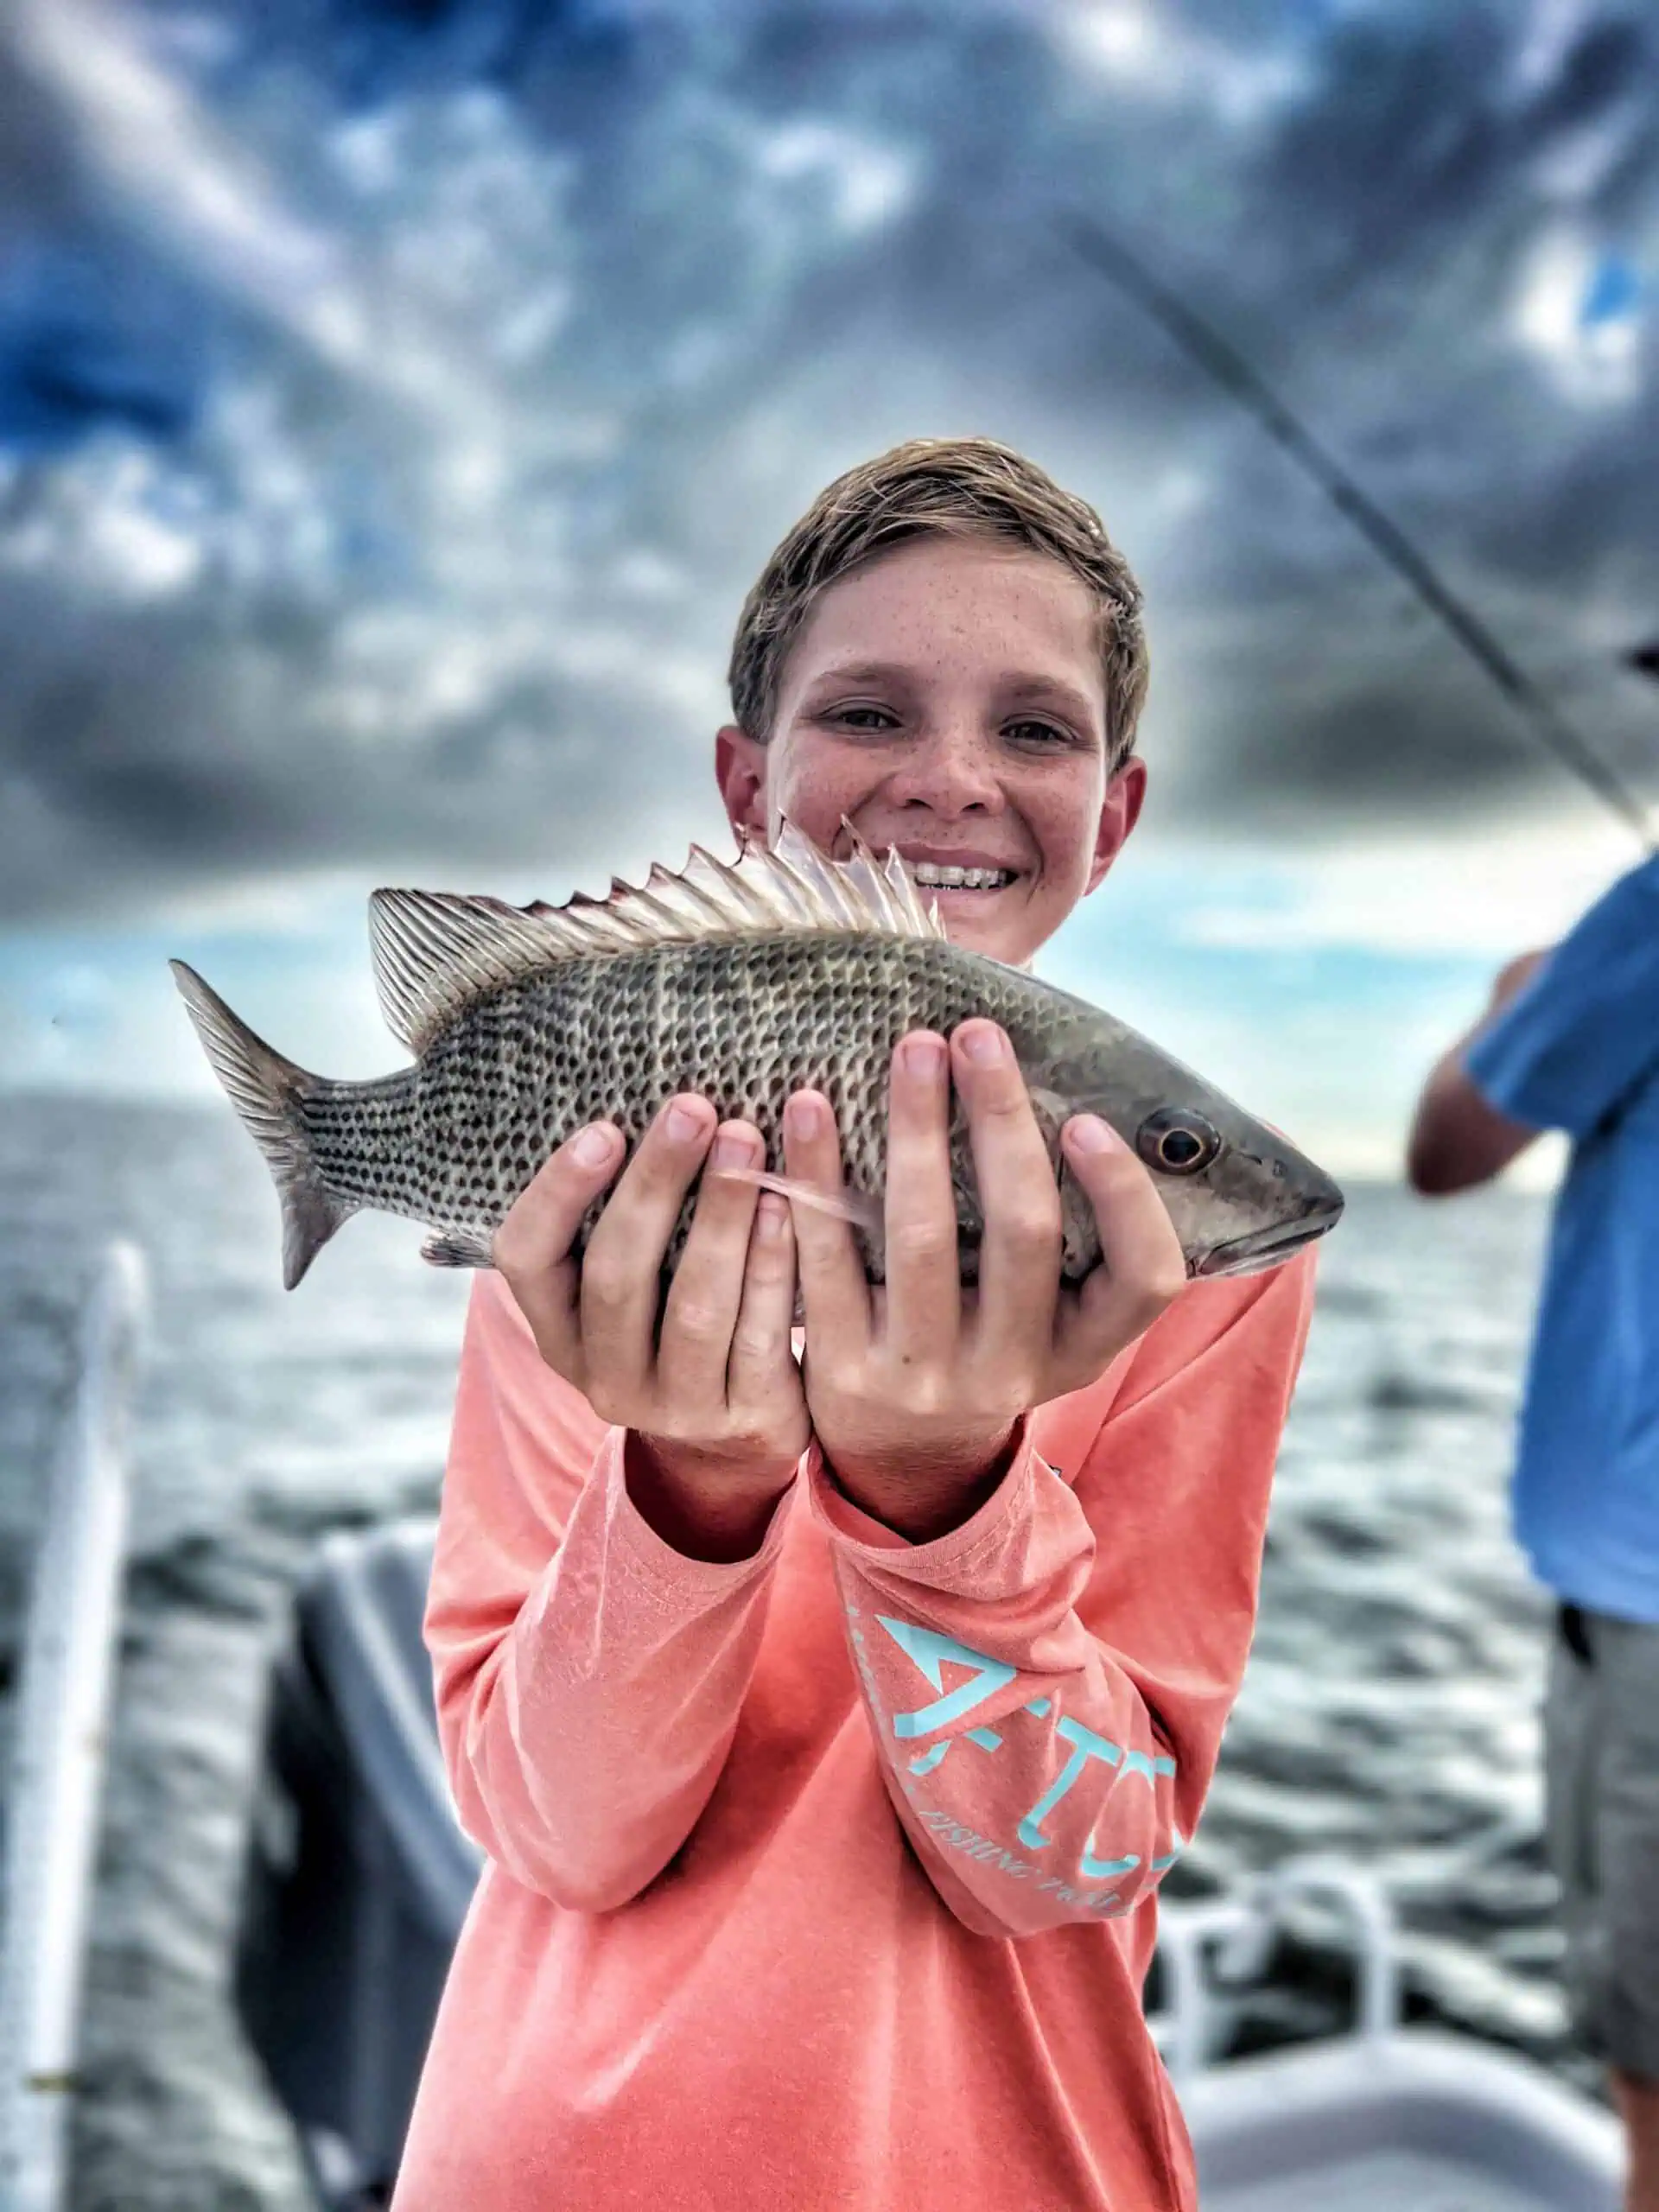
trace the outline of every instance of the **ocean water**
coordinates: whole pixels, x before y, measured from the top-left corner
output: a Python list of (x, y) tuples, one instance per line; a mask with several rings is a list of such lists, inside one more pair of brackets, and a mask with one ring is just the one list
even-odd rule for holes
[[(467, 1280), (423, 1268), (411, 1225), (360, 1217), (328, 1248), (298, 1296), (280, 1290), (276, 1203), (262, 1166), (226, 1113), (17, 1097), (0, 1102), (0, 1662), (9, 1688), (52, 1449), (72, 1386), (76, 1307), (103, 1240), (119, 1232), (141, 1242), (153, 1268), (154, 1343), (134, 1430), (135, 1515), (88, 1974), (74, 2162), (76, 2212), (301, 2212), (305, 2196), (286, 2129), (238, 2036), (226, 1990), (235, 1884), (266, 1651), (287, 1590), (324, 1530), (435, 1503)], [(1513, 1412), (1546, 1214), (1541, 1199), (1501, 1189), (1433, 1208), (1389, 1185), (1358, 1186), (1324, 1258), (1319, 1308), (1276, 1488), (1257, 1641), (1203, 1828), (1179, 1878), (1191, 1890), (1314, 1849), (1333, 1849), (1384, 1878), (1403, 1922), (1410, 2010), (1516, 2046), (1584, 2079), (1566, 2037), (1550, 1884), (1541, 1857), (1537, 1716), (1548, 1608), (1508, 1539), (1504, 1491)], [(1346, 1997), (1337, 1954), (1314, 1927), (1287, 1950), (1240, 2032), (1255, 2043), (1335, 2025)]]

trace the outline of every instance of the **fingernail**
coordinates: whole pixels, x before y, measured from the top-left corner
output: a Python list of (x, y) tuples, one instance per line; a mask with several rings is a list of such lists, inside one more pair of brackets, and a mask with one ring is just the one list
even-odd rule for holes
[(1109, 1124), (1096, 1116), (1086, 1114), (1075, 1116), (1068, 1125), (1071, 1141), (1077, 1149), (1088, 1153), (1102, 1153), (1114, 1149), (1123, 1150), (1123, 1141)]
[(906, 1039), (901, 1048), (901, 1056), (905, 1068), (912, 1076), (922, 1078), (935, 1077), (943, 1066), (946, 1049), (942, 1039), (932, 1034), (922, 1033)]
[(712, 1153), (712, 1165), (716, 1168), (728, 1168), (747, 1164), (753, 1154), (753, 1140), (744, 1132), (733, 1130), (725, 1132), (717, 1136)]
[(586, 1167), (595, 1167), (604, 1163), (611, 1155), (614, 1140), (612, 1133), (603, 1126), (593, 1125), (582, 1131), (574, 1141), (571, 1149), (571, 1156), (576, 1163)]
[(813, 1139), (823, 1134), (825, 1126), (823, 1105), (817, 1098), (798, 1094), (789, 1099), (785, 1110), (792, 1134), (802, 1139)]
[(964, 1027), (958, 1038), (963, 1054), (973, 1063), (988, 1067), (1001, 1064), (1005, 1057), (1005, 1041), (1000, 1030), (989, 1023), (973, 1023)]
[(766, 1193), (760, 1198), (755, 1226), (755, 1232), (760, 1242), (775, 1243), (781, 1238), (788, 1224), (788, 1209), (785, 1201), (775, 1194)]
[(677, 1103), (671, 1108), (666, 1122), (666, 1133), (671, 1140), (677, 1143), (684, 1143), (701, 1135), (704, 1126), (703, 1117), (688, 1105)]

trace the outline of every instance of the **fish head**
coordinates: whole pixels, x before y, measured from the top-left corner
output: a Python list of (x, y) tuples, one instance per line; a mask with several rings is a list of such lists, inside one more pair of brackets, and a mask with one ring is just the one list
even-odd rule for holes
[(1147, 1169), (1171, 1217), (1192, 1278), (1251, 1274), (1274, 1267), (1335, 1226), (1344, 1209), (1344, 1195), (1333, 1179), (1277, 1131), (1249, 1114), (1200, 1077), (1109, 1016), (1096, 1014), (1027, 1073), (1033, 1097), (1052, 1123), (1075, 1113), (1091, 1112), (1108, 1122)]

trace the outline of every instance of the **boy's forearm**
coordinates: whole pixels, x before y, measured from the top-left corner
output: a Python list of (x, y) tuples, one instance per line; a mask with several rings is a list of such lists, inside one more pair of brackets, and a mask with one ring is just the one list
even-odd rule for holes
[(1179, 1847), (1178, 1833), (1193, 1794), (1177, 1777), (1174, 1757), (1131, 1675), (1081, 1619), (1095, 1538), (1071, 1490), (1022, 1441), (1005, 1496), (988, 1506), (970, 1535), (887, 1548), (836, 1500), (842, 1486), (819, 1481), (814, 1497), (836, 1550), (855, 1668), (895, 1812), (943, 1902), (963, 1924), (981, 1934), (1014, 1937), (1127, 1910), (1155, 1885)]
[[(887, 1543), (808, 1462), (811, 1506), (836, 1554), (852, 1659), (895, 1812), (946, 1907), (975, 1932), (1015, 1937), (1131, 1911), (1158, 1882), (1196, 1823), (1249, 1649), (1273, 1466), (1311, 1312), (1313, 1255), (1306, 1250), (1278, 1269), (1246, 1281), (1196, 1285), (1146, 1337), (1117, 1382), (1057, 1417), (1039, 1414), (1039, 1447), (1022, 1423), (1007, 1476), (970, 1526), (915, 1547)], [(1066, 1475), (1046, 1456), (1059, 1447)]]
[(658, 1536), (684, 1557), (713, 1564), (733, 1564), (753, 1556), (763, 1542), (779, 1502), (796, 1478), (796, 1464), (766, 1465), (748, 1471), (734, 1469), (728, 1462), (630, 1430), (625, 1444), (625, 1480), (631, 1503)]
[(783, 1533), (773, 1527), (741, 1560), (701, 1562), (667, 1543), (627, 1496), (624, 1434), (602, 1426), (579, 1392), (545, 1369), (526, 1325), (496, 1275), (480, 1276), (469, 1317), (425, 1619), (446, 1764), (463, 1827), (518, 1882), (577, 1910), (606, 1911), (638, 1892), (685, 1841), (719, 1779), (764, 1630), (768, 1591)]
[[(741, 1561), (700, 1562), (667, 1545), (626, 1496), (624, 1437), (613, 1429), (602, 1444), (554, 1556), (532, 1580), (505, 1627), (499, 1601), (482, 1596), (479, 1564), (498, 1570), (505, 1522), (452, 1534), (448, 1559), (434, 1566), (440, 1729), (461, 1824), (515, 1880), (575, 1910), (608, 1911), (639, 1892), (685, 1842), (720, 1777), (763, 1632), (777, 1535)], [(462, 1555), (481, 1543), (483, 1562)]]
[(883, 1463), (863, 1463), (843, 1455), (832, 1464), (825, 1456), (824, 1469), (839, 1490), (865, 1513), (913, 1543), (926, 1543), (967, 1522), (989, 1498), (1009, 1471), (1019, 1430), (1016, 1423), (998, 1441), (970, 1440), (955, 1448), (946, 1447), (924, 1463), (896, 1466)]
[[(736, 1563), (760, 1550), (780, 1499), (795, 1478), (795, 1465), (737, 1471), (726, 1461), (632, 1431), (626, 1444), (626, 1481), (631, 1502), (657, 1535), (685, 1557), (713, 1563)], [(1002, 1440), (988, 1446), (982, 1440), (942, 1451), (925, 1464), (824, 1463), (833, 1480), (859, 1509), (912, 1542), (927, 1542), (968, 1521), (995, 1491), (1011, 1464), (1015, 1431), (1012, 1427)]]

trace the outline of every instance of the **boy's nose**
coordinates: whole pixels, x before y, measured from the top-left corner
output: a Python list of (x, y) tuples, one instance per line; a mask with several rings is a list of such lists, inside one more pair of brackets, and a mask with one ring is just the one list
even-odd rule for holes
[(949, 816), (973, 811), (1001, 812), (1005, 802), (994, 753), (976, 731), (957, 728), (943, 728), (914, 746), (889, 780), (889, 798), (899, 804), (925, 805), (936, 813)]

